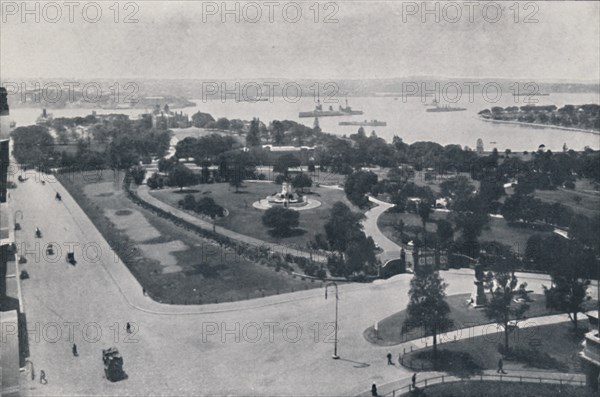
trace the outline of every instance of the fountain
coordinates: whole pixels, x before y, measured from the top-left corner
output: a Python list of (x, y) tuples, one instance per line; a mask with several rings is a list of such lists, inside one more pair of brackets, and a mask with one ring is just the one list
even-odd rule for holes
[(294, 206), (305, 205), (306, 203), (303, 197), (293, 192), (290, 182), (283, 182), (281, 192), (272, 195), (267, 197), (268, 203), (272, 205), (275, 204), (280, 205), (282, 204), (286, 207), (290, 206)]
[(294, 192), (290, 182), (283, 182), (281, 191), (272, 195), (266, 197), (266, 199), (261, 199), (253, 203), (253, 207), (257, 209), (264, 210), (277, 206), (283, 206), (290, 209), (298, 211), (314, 209), (320, 206), (321, 202), (313, 198), (309, 199), (308, 196), (298, 194)]

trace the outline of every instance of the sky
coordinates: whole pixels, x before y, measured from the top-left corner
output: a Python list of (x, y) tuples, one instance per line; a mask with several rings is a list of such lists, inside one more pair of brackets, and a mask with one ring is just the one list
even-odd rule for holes
[[(600, 7), (598, 2), (462, 2), (430, 2), (374, 1), (285, 2), (271, 1), (242, 2), (228, 1), (226, 7), (234, 12), (226, 15), (222, 1), (150, 1), (120, 2), (115, 9), (113, 1), (79, 2), (69, 22), (69, 8), (61, 0), (49, 5), (44, 2), (31, 2), (26, 6), (34, 12), (26, 14), (21, 1), (2, 1), (0, 9), (0, 78), (80, 78), (249, 79), (253, 78), (332, 79), (401, 78), (411, 76), (462, 77), (586, 81), (599, 81), (600, 59)], [(424, 7), (434, 12), (426, 15)], [(123, 23), (128, 15), (131, 23)]]

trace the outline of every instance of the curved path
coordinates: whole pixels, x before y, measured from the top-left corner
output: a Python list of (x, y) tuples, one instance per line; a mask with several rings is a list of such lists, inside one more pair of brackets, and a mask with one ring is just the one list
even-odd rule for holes
[(383, 264), (392, 259), (396, 259), (400, 258), (401, 247), (389, 239), (382, 233), (377, 224), (378, 217), (390, 208), (394, 207), (394, 205), (377, 199), (373, 197), (369, 196), (369, 201), (378, 205), (372, 208), (365, 213), (365, 219), (363, 222), (364, 230), (367, 235), (372, 237), (375, 242), (383, 251), (378, 256)]
[[(140, 285), (66, 190), (58, 182), (39, 183), (40, 176), (30, 175), (30, 179), (11, 192), (13, 209), (20, 212), (18, 218), (23, 229), (16, 234), (18, 248), (29, 260), (22, 268), (31, 274), (22, 286), (29, 342), (29, 358), (34, 364), (36, 379), (31, 381), (29, 369), (23, 375), (24, 395), (39, 396), (109, 395), (113, 396), (146, 395), (196, 396), (201, 395), (328, 396), (355, 395), (374, 383), (385, 384), (411, 375), (407, 370), (385, 365), (385, 355), (390, 348), (373, 346), (363, 338), (363, 331), (375, 322), (405, 308), (411, 275), (405, 274), (368, 284), (348, 284), (339, 286), (339, 360), (331, 360), (335, 304), (331, 296), (326, 301), (323, 290), (312, 290), (246, 301), (198, 306), (165, 305), (144, 296)], [(102, 349), (116, 346), (124, 357), (124, 368), (130, 377), (124, 381), (112, 383), (103, 378)], [(465, 270), (441, 272), (448, 285), (448, 295), (471, 291), (473, 273)], [(50, 242), (63, 250), (61, 258), (45, 257), (43, 246)], [(68, 246), (74, 247), (78, 263), (73, 267), (65, 262), (64, 255)], [(545, 281), (532, 276), (529, 287), (539, 293)], [(43, 368), (49, 384), (39, 385), (39, 372)], [(37, 225), (43, 231), (43, 239), (35, 239), (33, 231)], [(125, 333), (126, 322), (134, 324), (134, 335)], [(80, 355), (74, 358), (70, 350), (75, 342)], [(62, 195), (63, 202), (54, 201), (55, 191)]]
[(223, 236), (257, 247), (267, 247), (275, 252), (279, 252), (283, 255), (290, 254), (294, 256), (309, 258), (312, 260), (325, 263), (327, 260), (325, 256), (299, 249), (293, 244), (286, 245), (269, 242), (255, 238), (218, 226), (211, 223), (172, 206), (156, 198), (150, 194), (150, 189), (145, 185), (137, 187), (137, 194), (140, 199), (177, 217), (206, 230), (211, 230)]
[[(370, 202), (371, 202), (377, 205), (365, 212), (365, 218), (362, 223), (363, 225), (365, 234), (373, 238), (374, 241), (383, 251), (377, 255), (383, 264), (392, 259), (396, 259), (400, 258), (401, 247), (397, 244), (389, 239), (382, 233), (377, 224), (378, 217), (390, 208), (394, 207), (394, 205), (377, 199), (371, 196), (368, 196)], [(343, 190), (343, 188), (338, 185), (325, 185), (321, 184), (320, 187), (338, 190)], [(409, 255), (407, 255), (407, 261), (409, 261)]]

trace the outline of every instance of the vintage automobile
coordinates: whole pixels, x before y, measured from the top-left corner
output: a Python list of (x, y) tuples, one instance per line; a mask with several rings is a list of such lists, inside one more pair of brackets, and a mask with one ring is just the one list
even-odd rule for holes
[(123, 371), (123, 359), (119, 352), (117, 348), (113, 347), (108, 349), (103, 349), (102, 353), (103, 357), (104, 368), (105, 376), (108, 380), (112, 382), (116, 382), (127, 378), (127, 374)]

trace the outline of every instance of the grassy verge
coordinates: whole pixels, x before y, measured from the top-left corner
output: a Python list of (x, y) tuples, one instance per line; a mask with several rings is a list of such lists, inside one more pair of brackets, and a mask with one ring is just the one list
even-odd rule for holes
[[(503, 219), (495, 218), (490, 218), (488, 229), (484, 229), (478, 241), (497, 241), (511, 247), (513, 252), (523, 256), (528, 238), (533, 235), (540, 232), (524, 228), (516, 227), (511, 227), (508, 222)], [(390, 211), (386, 211), (378, 218), (378, 226), (384, 235), (396, 243), (400, 243), (400, 237), (398, 231), (394, 228), (402, 220), (406, 226), (417, 226), (422, 227), (421, 219), (418, 214), (408, 213), (395, 213)], [(441, 219), (448, 219), (449, 213), (436, 211), (430, 217), (431, 221), (427, 223), (427, 231), (433, 233), (437, 230), (437, 226), (433, 221)], [(548, 234), (546, 232), (540, 234)]]
[(483, 382), (473, 381), (467, 382), (463, 381), (430, 386), (425, 389), (420, 389), (403, 395), (402, 397), (506, 397), (522, 396), (531, 397), (546, 397), (550, 396), (573, 397), (591, 397), (596, 395), (583, 387), (567, 385), (543, 384), (504, 382)]
[(509, 375), (517, 375), (519, 370), (535, 370), (557, 372), (579, 373), (583, 372), (578, 354), (581, 350), (582, 332), (574, 332), (572, 324), (568, 322), (514, 330), (509, 337), (509, 353), (504, 352), (503, 346), (504, 340), (503, 332), (492, 332), (454, 342), (450, 341), (438, 346), (438, 357), (434, 359), (432, 347), (404, 354), (402, 361), (402, 365), (415, 371), (432, 370), (447, 372), (456, 376), (465, 377), (477, 374), (484, 370), (496, 369), (500, 358), (504, 359), (504, 370)]
[[(290, 275), (272, 261), (261, 260), (249, 261), (245, 256), (223, 244), (201, 237), (192, 230), (176, 224), (133, 203), (122, 189), (122, 176), (113, 181), (113, 172), (109, 171), (93, 181), (87, 180), (79, 175), (59, 176), (60, 180), (111, 246), (152, 298), (161, 302), (176, 304), (198, 304), (249, 299), (318, 287), (322, 284), (317, 281), (305, 281)], [(181, 271), (167, 273), (162, 263), (142, 253), (165, 248), (161, 244), (179, 243), (186, 248), (172, 253)], [(117, 227), (106, 214), (111, 210), (126, 222), (130, 222), (127, 228)], [(140, 233), (149, 229), (159, 231), (159, 237), (140, 239)], [(104, 193), (88, 194), (95, 189), (94, 184), (103, 185)], [(111, 184), (111, 192), (106, 192), (107, 184)], [(141, 214), (142, 218), (131, 215)]]
[[(402, 332), (403, 324), (407, 317), (407, 310), (403, 310), (378, 322), (378, 331), (377, 336), (372, 326), (368, 328), (364, 331), (364, 337), (371, 343), (382, 346), (393, 346), (408, 341), (418, 339), (426, 335), (419, 329), (414, 329), (408, 332)], [(470, 298), (470, 294), (459, 294), (446, 297), (451, 309), (450, 318), (454, 321), (454, 325), (450, 330), (458, 329), (492, 323), (486, 318), (483, 309), (475, 309), (467, 305), (466, 301)], [(529, 294), (532, 301), (528, 303), (530, 308), (525, 314), (528, 319), (551, 314), (556, 314), (545, 307), (545, 297), (541, 294)], [(594, 300), (586, 303), (586, 307), (593, 309), (597, 302)]]
[[(308, 243), (314, 240), (317, 233), (324, 233), (324, 225), (328, 218), (334, 202), (341, 201), (353, 207), (347, 200), (343, 191), (323, 188), (312, 188), (309, 197), (321, 202), (321, 206), (317, 208), (299, 212), (299, 218), (300, 224), (295, 235), (283, 238), (274, 237), (269, 233), (269, 229), (262, 224), (262, 217), (265, 211), (257, 209), (252, 206), (254, 202), (280, 191), (282, 186), (271, 183), (252, 183), (248, 182), (237, 192), (228, 183), (202, 184), (188, 188), (197, 191), (194, 195), (197, 199), (204, 197), (212, 197), (216, 203), (224, 207), (229, 213), (227, 217), (217, 220), (216, 224), (230, 230), (268, 242), (290, 244), (296, 246), (300, 249), (306, 249)], [(151, 194), (158, 199), (174, 207), (178, 208), (178, 202), (185, 196), (175, 191), (179, 189), (152, 190)]]

